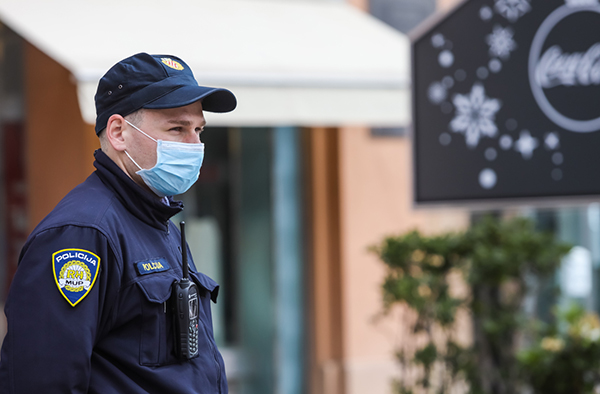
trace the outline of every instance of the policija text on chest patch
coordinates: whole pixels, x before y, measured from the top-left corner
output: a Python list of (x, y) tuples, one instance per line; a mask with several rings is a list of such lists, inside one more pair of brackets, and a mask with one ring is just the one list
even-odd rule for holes
[(91, 290), (96, 280), (99, 271), (100, 259), (97, 255), (89, 251), (81, 249), (63, 249), (52, 254), (52, 261), (54, 278), (60, 292), (69, 303), (73, 307), (83, 300)]

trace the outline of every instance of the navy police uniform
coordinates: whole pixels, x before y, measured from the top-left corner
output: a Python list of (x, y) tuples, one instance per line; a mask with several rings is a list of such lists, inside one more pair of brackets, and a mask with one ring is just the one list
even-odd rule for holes
[(12, 283), (5, 311), (8, 319), (8, 334), (3, 344), (0, 368), (0, 393), (20, 394), (41, 393), (180, 393), (227, 394), (227, 385), (223, 360), (215, 344), (212, 328), (210, 301), (216, 302), (218, 286), (212, 279), (198, 272), (191, 262), (190, 273), (200, 292), (200, 356), (187, 361), (178, 360), (175, 353), (171, 315), (167, 306), (173, 282), (182, 278), (181, 234), (169, 219), (183, 209), (182, 203), (168, 197), (168, 205), (143, 189), (131, 179), (107, 156), (100, 150), (95, 153), (95, 172), (67, 195), (30, 235), (21, 253), (19, 267)]

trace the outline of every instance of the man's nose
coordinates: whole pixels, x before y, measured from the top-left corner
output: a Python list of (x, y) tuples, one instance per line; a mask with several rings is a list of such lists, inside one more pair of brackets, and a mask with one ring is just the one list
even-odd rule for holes
[(201, 142), (199, 134), (195, 132), (191, 132), (186, 135), (183, 142), (188, 143), (199, 143)]

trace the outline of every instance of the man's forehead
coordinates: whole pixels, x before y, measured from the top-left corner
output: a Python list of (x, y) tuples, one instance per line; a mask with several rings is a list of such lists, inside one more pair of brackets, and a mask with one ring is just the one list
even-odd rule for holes
[(203, 107), (201, 101), (197, 101), (188, 105), (179, 107), (168, 108), (158, 109), (154, 109), (144, 108), (144, 111), (163, 117), (176, 119), (177, 118), (188, 116), (203, 116)]
[(194, 103), (185, 107), (181, 107), (164, 109), (146, 109), (142, 112), (150, 117), (154, 122), (158, 121), (163, 123), (176, 125), (187, 126), (198, 124), (204, 125), (206, 122), (203, 113), (201, 104)]

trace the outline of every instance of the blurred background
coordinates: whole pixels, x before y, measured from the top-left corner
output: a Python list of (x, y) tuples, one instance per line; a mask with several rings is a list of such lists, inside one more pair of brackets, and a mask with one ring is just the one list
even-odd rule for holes
[[(0, 305), (5, 302), (20, 250), (28, 234), (69, 190), (93, 172), (93, 151), (99, 147), (93, 128), (95, 113), (93, 97), (99, 77), (114, 63), (137, 52), (178, 55), (190, 65), (200, 85), (227, 87), (237, 95), (238, 107), (232, 114), (206, 114), (208, 125), (201, 137), (207, 150), (199, 182), (183, 196), (189, 243), (198, 269), (221, 284), (219, 302), (214, 307), (215, 334), (225, 359), (232, 394), (380, 394), (392, 392), (391, 380), (399, 373), (393, 350), (404, 340), (401, 309), (382, 317), (383, 263), (368, 249), (388, 236), (416, 229), (426, 233), (465, 229), (479, 213), (467, 205), (415, 206), (413, 170), (411, 75), (411, 38), (426, 19), (439, 17), (460, 3), (456, 0), (168, 0), (89, 0), (0, 0), (0, 204), (5, 208), (0, 211)], [(577, 263), (568, 279), (556, 278), (591, 310), (599, 309), (598, 278), (600, 263), (600, 204), (590, 201), (584, 204), (555, 206), (551, 208), (493, 207), (494, 212), (511, 211), (533, 218), (540, 226), (581, 247)], [(0, 318), (0, 338), (5, 334), (4, 314)]]

